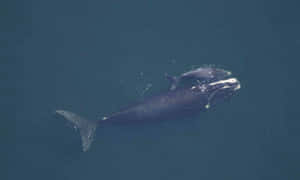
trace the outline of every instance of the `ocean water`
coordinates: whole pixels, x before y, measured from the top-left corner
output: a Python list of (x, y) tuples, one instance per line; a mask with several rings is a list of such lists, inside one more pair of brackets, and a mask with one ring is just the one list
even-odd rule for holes
[[(260, 0), (246, 1), (229, 0), (203, 1), (139, 1), (135, 0), (123, 1), (96, 1), (42, 0), (19, 3), (10, 2), (6, 8), (2, 7), (5, 19), (1, 35), (4, 41), (1, 52), (8, 67), (5, 71), (14, 70), (15, 87), (7, 78), (3, 78), (3, 104), (14, 109), (3, 112), (3, 121), (13, 114), (16, 124), (11, 126), (2, 126), (3, 142), (8, 142), (15, 148), (5, 158), (5, 164), (2, 168), (3, 179), (71, 179), (140, 180), (169, 179), (173, 180), (192, 179), (273, 179), (300, 179), (300, 124), (297, 112), (297, 104), (294, 100), (297, 96), (297, 64), (292, 65), (291, 61), (299, 61), (300, 27), (298, 5), (297, 1), (264, 1)], [(242, 82), (240, 92), (230, 100), (199, 114), (197, 117), (153, 124), (97, 128), (96, 138), (89, 152), (82, 152), (79, 135), (62, 120), (54, 116), (54, 110), (59, 109), (70, 110), (92, 120), (108, 115), (133, 102), (146, 96), (168, 89), (168, 82), (164, 77), (165, 72), (175, 76), (192, 68), (209, 64), (231, 71)], [(14, 86), (16, 91), (11, 91), (10, 87)]]

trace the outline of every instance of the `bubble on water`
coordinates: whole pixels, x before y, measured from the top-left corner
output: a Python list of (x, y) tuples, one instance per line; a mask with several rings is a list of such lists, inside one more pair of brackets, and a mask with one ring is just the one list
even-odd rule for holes
[(149, 92), (149, 90), (153, 85), (150, 83), (148, 83), (142, 92), (141, 95), (142, 97), (148, 90)]

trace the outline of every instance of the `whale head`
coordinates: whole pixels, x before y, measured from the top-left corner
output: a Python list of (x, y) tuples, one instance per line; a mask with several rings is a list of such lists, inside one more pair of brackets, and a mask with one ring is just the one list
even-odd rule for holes
[(207, 105), (204, 107), (209, 108), (211, 104), (217, 104), (215, 103), (226, 99), (227, 99), (231, 97), (238, 92), (241, 87), (240, 81), (235, 78), (227, 78), (229, 79), (217, 80), (212, 82), (201, 84), (200, 84), (197, 86), (193, 86), (191, 89), (201, 93), (202, 94), (204, 94), (207, 98)]
[(208, 97), (208, 102), (214, 104), (215, 102), (229, 98), (238, 92), (241, 87), (240, 81), (235, 78), (227, 78), (229, 79), (220, 80), (208, 83), (206, 86)]

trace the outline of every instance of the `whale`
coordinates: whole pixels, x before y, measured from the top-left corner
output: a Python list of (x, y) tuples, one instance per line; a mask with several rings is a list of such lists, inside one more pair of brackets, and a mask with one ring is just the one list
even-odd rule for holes
[[(183, 77), (189, 76), (193, 78), (197, 76), (197, 81), (183, 87), (165, 91), (160, 94), (146, 98), (139, 102), (131, 105), (124, 109), (112, 114), (93, 121), (85, 118), (68, 110), (59, 109), (55, 111), (55, 114), (65, 119), (72, 124), (75, 129), (78, 129), (81, 137), (82, 149), (84, 152), (89, 150), (93, 141), (96, 130), (98, 126), (104, 127), (107, 125), (113, 125), (132, 124), (156, 122), (195, 116), (200, 112), (208, 109), (212, 106), (229, 98), (236, 94), (241, 87), (240, 81), (235, 77), (230, 77), (229, 73), (226, 76), (222, 73), (213, 75), (216, 76), (212, 78), (200, 74), (199, 71), (190, 72), (182, 76)], [(217, 69), (210, 69), (214, 72), (217, 72)], [(202, 77), (204, 80), (200, 80)]]

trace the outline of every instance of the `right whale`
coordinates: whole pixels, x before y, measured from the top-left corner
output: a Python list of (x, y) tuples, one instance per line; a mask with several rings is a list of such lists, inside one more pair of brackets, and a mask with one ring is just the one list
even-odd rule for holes
[[(165, 92), (157, 96), (150, 97), (145, 99), (141, 102), (137, 103), (111, 115), (95, 121), (88, 120), (72, 112), (65, 110), (56, 110), (56, 114), (63, 117), (74, 125), (75, 128), (79, 130), (81, 136), (83, 151), (86, 151), (90, 148), (96, 128), (99, 125), (104, 126), (108, 124), (113, 125), (128, 123), (136, 123), (158, 121), (170, 119), (176, 119), (184, 117), (191, 117), (206, 109), (220, 101), (233, 96), (240, 88), (240, 83), (236, 78), (225, 76), (221, 72), (221, 75), (213, 74), (214, 78), (208, 77), (200, 74), (202, 70), (198, 71), (190, 72), (180, 77), (196, 77), (197, 81), (188, 86), (186, 86)], [(218, 69), (211, 68), (212, 72), (218, 72)], [(199, 81), (199, 77), (204, 79), (203, 81)], [(191, 74), (193, 75), (186, 75)]]

